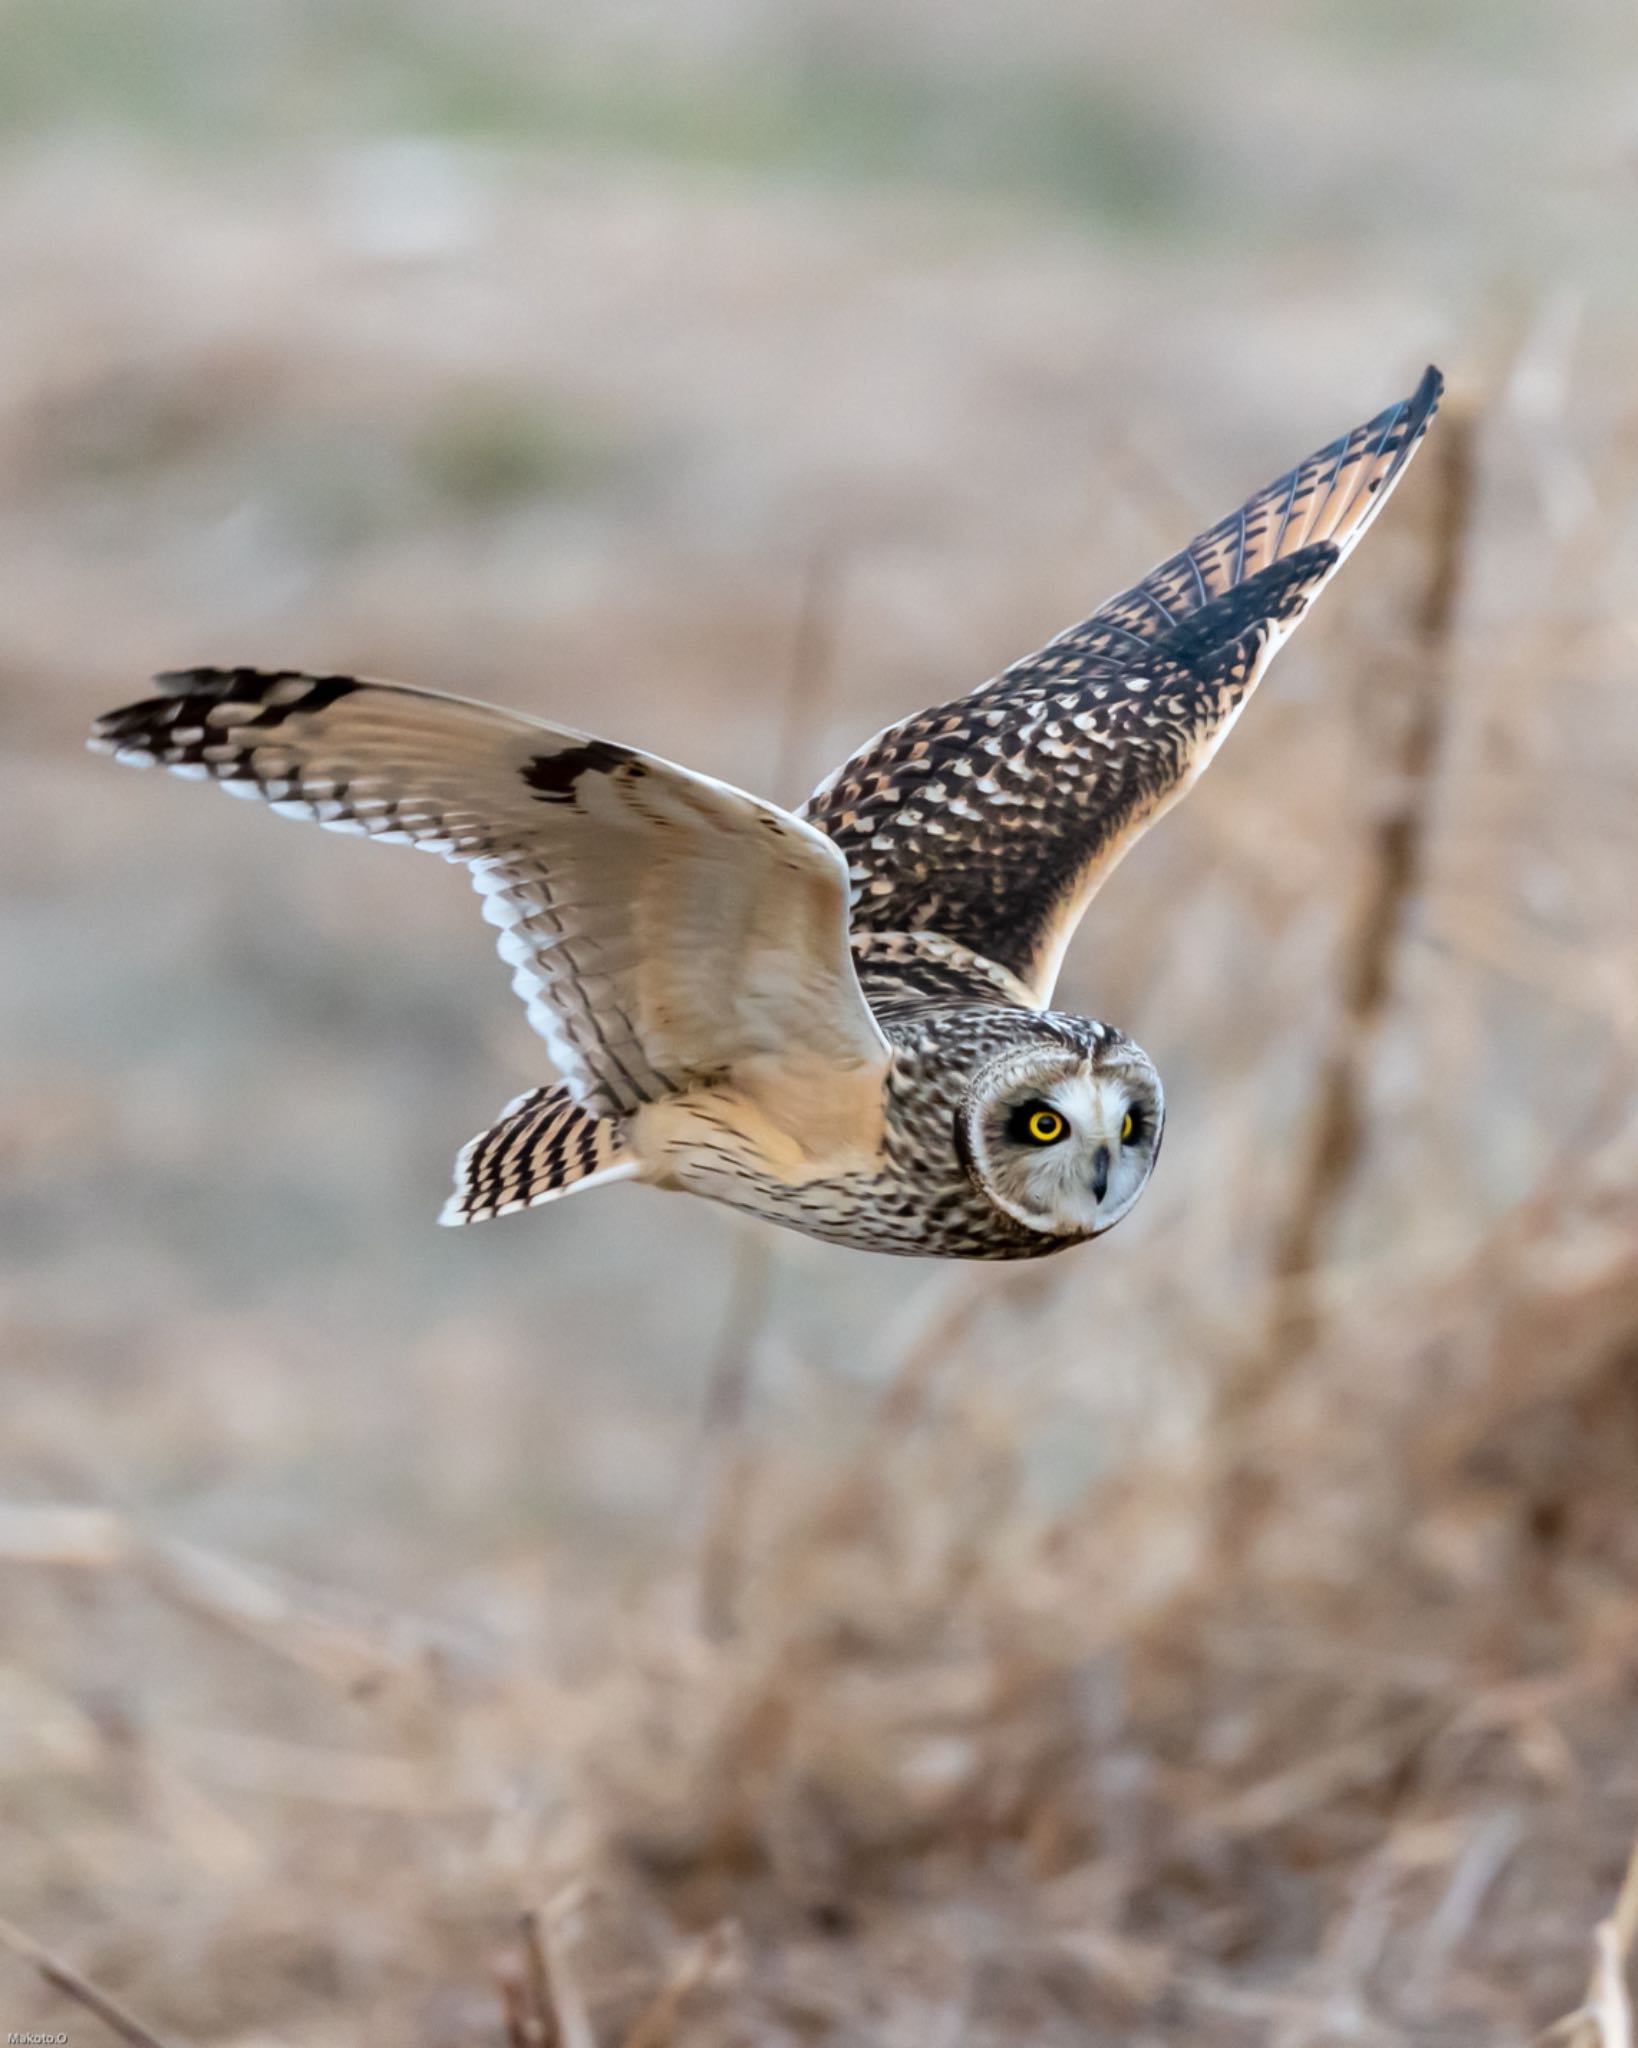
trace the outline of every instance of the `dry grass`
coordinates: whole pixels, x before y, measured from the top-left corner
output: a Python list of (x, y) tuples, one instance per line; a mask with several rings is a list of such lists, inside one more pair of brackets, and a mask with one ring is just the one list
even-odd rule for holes
[[(810, 47), (758, 6), (676, 10), (675, 67), (596, 149), (530, 141), (524, 60), (451, 89), (444, 11), (389, 0), (275, 35), (212, 24), (211, 61), (240, 92), (276, 61), (287, 97), (238, 139), (153, 136), (187, 96), (109, 55), (61, 135), (31, 118), (0, 159), (0, 717), (0, 1407), (0, 2027), (214, 2048), (1376, 2048), (1629, 2048), (1638, 1759), (1638, 934), (1632, 906), (1636, 506), (1626, 113), (1586, 116), (1586, 75), (1619, 76), (1625, 30), (1489, 5), (1337, 11), (1183, 6), (1163, 64), (1144, 10), (974, 9), (799, 7), (817, 59), (758, 161), (712, 162), (710, 119), (667, 159), (666, 127), (736, 50), (763, 100)], [(787, 798), (855, 738), (1032, 643), (1432, 354), (1472, 389), (1202, 786), (1096, 906), (1065, 999), (1133, 1028), (1164, 1068), (1175, 1117), (1154, 1191), (1110, 1246), (1022, 1273), (927, 1273), (805, 1248), (625, 1190), (460, 1240), (429, 1226), (451, 1151), (537, 1064), (459, 886), (78, 758), (84, 720), (164, 661), (250, 658), (399, 670), (635, 739)], [(1170, 240), (1064, 198), (1116, 142), (1046, 121), (1079, 71), (1189, 145)], [(1006, 68), (992, 148), (1058, 172), (947, 187), (917, 108), (981, 109)], [(554, 53), (551, 105), (626, 63), (624, 8), (601, 71), (535, 8), (487, 0), (484, 19)], [(1571, 230), (1541, 195), (1572, 192), (1607, 296), (1561, 285)], [(345, 128), (413, 69), (421, 134)], [(64, 9), (31, 7), (18, 75), (56, 76)], [(86, 130), (117, 87), (127, 126)]]
[[(365, 2038), (627, 2048), (721, 2041), (1525, 2042), (1566, 2006), (1638, 1815), (1638, 1617), (1631, 1498), (1638, 1453), (1638, 1219), (1628, 1135), (1576, 1189), (1513, 1219), (1467, 1272), (1373, 1331), (1340, 1338), (1258, 1416), (1267, 1488), (1255, 1548), (1227, 1565), (1211, 1537), (1214, 1452), (1132, 1471), (1058, 1515), (1031, 1507), (989, 1361), (1012, 1311), (1003, 1283), (960, 1275), (845, 1471), (776, 1440), (755, 1447), (732, 1613), (702, 1625), (693, 1563), (657, 1573), (572, 1678), (553, 1674), (528, 1628), (458, 1649), (412, 1617), (350, 1614), (336, 1597), (149, 1542), (114, 1518), (14, 1512), (3, 1534), (10, 1557), (133, 1610), (162, 1603), (295, 1685), (308, 1734), (127, 1726), (42, 1689), (33, 1709), (63, 1806), (59, 1843), (94, 1896), (96, 1865), (153, 1871), (62, 1962), (13, 1943), (49, 1984), (138, 2039), (339, 2040), (325, 2013), (351, 2011)], [(1623, 2048), (1634, 1884), (1630, 1874), (1583, 2005), (1549, 2037)], [(150, 2016), (142, 2027), (100, 2004), (81, 1962)], [(61, 1997), (28, 2001), (28, 2024), (61, 2023)]]

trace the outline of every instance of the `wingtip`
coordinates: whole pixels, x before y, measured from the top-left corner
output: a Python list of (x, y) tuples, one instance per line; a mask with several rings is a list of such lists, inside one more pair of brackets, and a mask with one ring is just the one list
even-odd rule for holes
[(122, 710), (104, 714), (93, 721), (84, 743), (87, 752), (128, 765), (142, 767), (154, 765), (161, 756), (151, 748), (143, 745), (133, 736), (136, 730), (129, 722), (127, 713)]
[(1378, 416), (1378, 421), (1387, 423), (1392, 437), (1391, 446), (1385, 435), (1383, 448), (1378, 452), (1389, 456), (1386, 466), (1370, 485), (1372, 498), (1379, 502), (1399, 477), (1419, 447), (1437, 410), (1445, 388), (1445, 379), (1438, 367), (1430, 363), (1425, 368), (1414, 391)]
[(200, 678), (215, 676), (220, 671), (195, 669), (156, 672), (150, 679), (152, 695), (126, 703), (94, 718), (85, 742), (88, 752), (125, 759), (131, 750), (124, 743), (130, 732), (150, 721), (158, 700), (185, 694), (197, 685)]

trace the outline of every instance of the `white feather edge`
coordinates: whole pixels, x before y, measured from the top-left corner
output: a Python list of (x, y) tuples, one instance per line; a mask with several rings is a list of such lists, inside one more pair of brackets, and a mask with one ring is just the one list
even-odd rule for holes
[(510, 1201), (499, 1206), (463, 1210), (461, 1204), (461, 1164), (470, 1148), (469, 1144), (458, 1158), (456, 1168), (456, 1189), (446, 1201), (437, 1219), (442, 1227), (456, 1227), (497, 1218), (544, 1205), (602, 1184), (632, 1178), (641, 1172), (641, 1162), (634, 1157), (622, 1159), (596, 1172), (527, 1199)]

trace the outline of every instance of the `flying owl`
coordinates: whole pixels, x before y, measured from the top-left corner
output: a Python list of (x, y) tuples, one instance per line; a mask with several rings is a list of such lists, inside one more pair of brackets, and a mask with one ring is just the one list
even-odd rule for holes
[(624, 745), (450, 695), (340, 676), (200, 668), (158, 678), (161, 694), (102, 717), (90, 744), (130, 764), (158, 764), (333, 829), (422, 847), (467, 866), (561, 1081), (525, 1093), (460, 1154), (445, 1223), (485, 1220), (622, 1178), (686, 1191), (835, 1243), (903, 1255), (1005, 1260), (1043, 1256), (1104, 1233), (1132, 1209), (1152, 1173), (1164, 1131), (1164, 1091), (1151, 1059), (1117, 1028), (1049, 1007), (1064, 952), (1090, 898), (1135, 839), (1193, 785), (1249, 698), (1269, 661), (1380, 509), (1420, 442), (1442, 390), (1432, 367), (1412, 395), (1305, 459), (1122, 594), (982, 687), (890, 726), (856, 752), (796, 813)]

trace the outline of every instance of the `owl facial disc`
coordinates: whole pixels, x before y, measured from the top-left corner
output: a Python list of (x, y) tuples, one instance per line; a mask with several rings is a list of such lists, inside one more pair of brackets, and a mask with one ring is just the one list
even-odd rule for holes
[(980, 1069), (971, 1082), (959, 1119), (959, 1144), (974, 1182), (999, 1209), (1026, 1227), (1053, 1236), (1098, 1236), (1130, 1211), (1147, 1182), (1158, 1152), (1164, 1123), (1164, 1099), (1158, 1075), (1144, 1052), (1112, 1031), (1092, 1054), (1050, 1038), (1025, 1045)]

